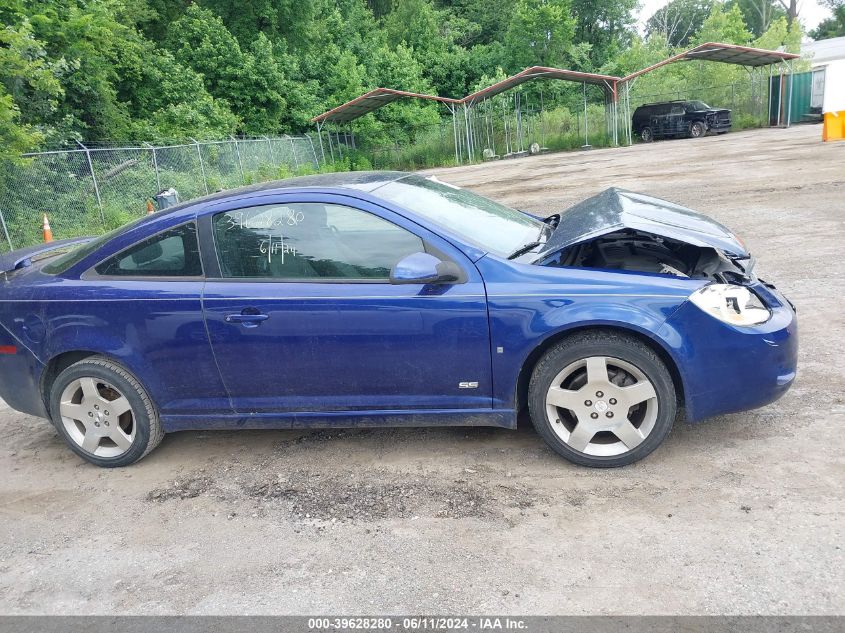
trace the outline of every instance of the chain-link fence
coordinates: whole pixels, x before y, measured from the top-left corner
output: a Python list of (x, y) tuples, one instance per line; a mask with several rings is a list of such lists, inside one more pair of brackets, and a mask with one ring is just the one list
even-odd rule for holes
[(319, 168), (322, 157), (310, 136), (291, 137), (286, 136), (209, 142), (196, 142), (179, 145), (108, 148), (87, 148), (27, 154), (25, 164), (6, 167), (0, 178), (0, 252), (36, 244), (42, 240), (42, 217), (46, 212), (56, 239), (101, 233), (146, 213), (146, 204), (157, 192), (173, 187), (178, 193), (181, 202), (223, 189), (310, 172)]

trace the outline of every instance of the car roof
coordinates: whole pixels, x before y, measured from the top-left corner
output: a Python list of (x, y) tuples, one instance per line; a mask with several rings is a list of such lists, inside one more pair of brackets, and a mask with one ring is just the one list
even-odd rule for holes
[(675, 100), (642, 104), (639, 108), (643, 107), (647, 107), (659, 105), (665, 105), (679, 103), (686, 103), (693, 100), (681, 99), (679, 100)]
[(118, 228), (103, 246), (126, 235), (135, 234), (139, 231), (155, 231), (183, 220), (183, 216), (188, 216), (194, 213), (195, 207), (205, 204), (242, 198), (260, 194), (286, 193), (301, 190), (333, 190), (344, 189), (368, 193), (382, 186), (412, 175), (411, 173), (396, 171), (361, 171), (357, 172), (337, 172), (296, 177), (266, 182), (223, 190), (204, 196), (190, 199), (148, 215), (142, 216)]
[(294, 189), (347, 189), (365, 192), (371, 192), (384, 185), (411, 175), (409, 172), (393, 171), (357, 171), (355, 172), (337, 172), (303, 176), (271, 181), (224, 190), (200, 197), (191, 199), (160, 211), (155, 215), (170, 214), (197, 205), (259, 193), (282, 193)]

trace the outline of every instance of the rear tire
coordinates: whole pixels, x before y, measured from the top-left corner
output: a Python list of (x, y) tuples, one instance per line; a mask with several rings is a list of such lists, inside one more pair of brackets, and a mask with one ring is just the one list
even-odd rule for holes
[(642, 459), (656, 449), (671, 431), (677, 412), (677, 397), (671, 376), (665, 365), (653, 350), (635, 338), (613, 331), (591, 331), (566, 338), (548, 351), (535, 366), (530, 382), (528, 402), (530, 415), (534, 427), (552, 449), (567, 460), (580, 465), (605, 468), (623, 466)]
[(642, 129), (640, 133), (641, 138), (643, 142), (648, 143), (653, 142), (654, 138), (653, 130), (647, 126)]
[(94, 356), (82, 360), (68, 367), (57, 376), (50, 389), (50, 409), (52, 422), (73, 451), (89, 462), (101, 467), (120, 467), (134, 463), (154, 449), (162, 440), (164, 433), (157, 413), (148, 394), (138, 380), (124, 367), (104, 357)]

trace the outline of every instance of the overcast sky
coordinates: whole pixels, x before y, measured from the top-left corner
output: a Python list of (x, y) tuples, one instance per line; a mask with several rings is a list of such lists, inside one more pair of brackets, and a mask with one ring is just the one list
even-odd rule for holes
[[(814, 29), (820, 22), (830, 15), (830, 11), (824, 7), (820, 6), (816, 0), (800, 0), (798, 5), (799, 7), (798, 17), (804, 24), (807, 31)], [(669, 0), (640, 0), (642, 8), (639, 15), (639, 26), (641, 31), (644, 30), (644, 25), (648, 18), (658, 9), (666, 5)]]

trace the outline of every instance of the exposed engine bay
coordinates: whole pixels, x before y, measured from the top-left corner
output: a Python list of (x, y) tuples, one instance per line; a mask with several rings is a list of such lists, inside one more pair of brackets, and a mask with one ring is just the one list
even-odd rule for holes
[(744, 267), (750, 260), (732, 260), (715, 248), (698, 246), (645, 232), (629, 229), (623, 229), (586, 241), (574, 244), (557, 252), (542, 263), (550, 266), (594, 268), (664, 274), (682, 277), (713, 280), (722, 283), (748, 283), (751, 273)]

